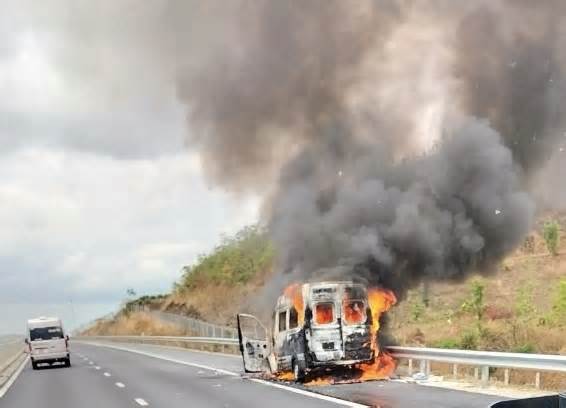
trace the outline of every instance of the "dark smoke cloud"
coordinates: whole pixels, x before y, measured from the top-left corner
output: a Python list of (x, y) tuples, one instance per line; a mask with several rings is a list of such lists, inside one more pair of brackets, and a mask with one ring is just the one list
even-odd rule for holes
[[(510, 151), (501, 144), (500, 137), (484, 123), (473, 119), (446, 134), (438, 149), (424, 156), (399, 163), (376, 163), (375, 146), (367, 146), (360, 155), (333, 174), (334, 180), (329, 190), (320, 190), (321, 181), (307, 164), (306, 175), (304, 165), (315, 158), (325, 160), (324, 156), (301, 156), (287, 165), (285, 183), (275, 201), (271, 225), (282, 268), (289, 273), (291, 280), (352, 277), (394, 289), (400, 294), (409, 286), (426, 278), (461, 279), (472, 270), (485, 270), (496, 260), (513, 248), (529, 230), (534, 208), (528, 195), (522, 192)], [(379, 171), (380, 166), (388, 166), (387, 171)], [(378, 171), (367, 172), (371, 166)]]
[(278, 287), (289, 281), (332, 278), (357, 278), (395, 289), (399, 293), (424, 279), (460, 279), (475, 271), (489, 271), (493, 264), (518, 244), (531, 227), (535, 205), (526, 190), (529, 178), (555, 149), (564, 116), (565, 82), (563, 40), (566, 11), (561, 2), (479, 1), (467, 5), (442, 0), (425, 2), (400, 1), (348, 2), (337, 1), (281, 2), (242, 2), (242, 11), (234, 15), (239, 34), (201, 70), (183, 72), (178, 93), (190, 108), (189, 123), (195, 130), (190, 141), (202, 151), (212, 180), (231, 188), (264, 191), (271, 180), (277, 181), (270, 197), (270, 228), (279, 256), (278, 270), (284, 274), (273, 283)]
[(513, 153), (515, 159), (527, 173), (535, 170), (554, 153), (557, 141), (563, 136), (566, 123), (564, 113), (566, 98), (566, 30), (563, 25), (566, 20), (566, 3), (559, 0), (547, 0), (540, 2), (509, 0), (489, 3), (473, 9), (463, 17), (456, 31), (455, 48), (460, 50), (454, 72), (462, 87), (462, 94), (466, 113), (489, 119), (493, 127), (498, 130)]
[(346, 115), (346, 93), (359, 78), (357, 69), (375, 41), (380, 42), (400, 17), (401, 9), (394, 1), (381, 1), (379, 10), (337, 0), (314, 0), (303, 2), (261, 0), (236, 2), (234, 19), (238, 29), (232, 38), (226, 38), (224, 47), (197, 73), (190, 70), (181, 73), (179, 96), (190, 106), (189, 124), (199, 130), (191, 135), (190, 143), (197, 146), (207, 160), (203, 161), (214, 181), (230, 186), (250, 187), (274, 178), (279, 168), (290, 156), (311, 143), (317, 143), (321, 133), (319, 126), (321, 121)]

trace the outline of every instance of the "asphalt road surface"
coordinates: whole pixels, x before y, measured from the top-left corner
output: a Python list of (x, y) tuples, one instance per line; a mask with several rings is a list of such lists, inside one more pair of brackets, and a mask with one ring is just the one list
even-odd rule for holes
[(112, 348), (73, 343), (72, 368), (49, 368), (33, 371), (28, 363), (12, 386), (0, 401), (0, 408), (26, 408), (35, 407), (58, 408), (108, 408), (145, 406), (174, 408), (179, 407), (219, 407), (223, 408), (248, 407), (265, 408), (367, 406), (405, 408), (415, 407), (484, 408), (501, 399), (496, 397), (395, 382), (371, 382), (360, 384), (303, 388), (241, 377), (241, 359), (232, 356), (145, 345), (116, 345)]

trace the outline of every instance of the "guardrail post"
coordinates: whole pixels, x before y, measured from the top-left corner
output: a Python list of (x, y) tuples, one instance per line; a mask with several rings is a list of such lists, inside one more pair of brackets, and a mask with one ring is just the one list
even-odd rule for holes
[(420, 366), (419, 371), (424, 374), (426, 374), (426, 360), (420, 360)]
[(489, 383), (489, 366), (482, 366), (481, 371), (481, 385), (484, 387), (488, 385)]
[(413, 372), (413, 359), (408, 359), (408, 376), (412, 376)]
[(479, 369), (480, 368), (476, 367), (474, 369), (474, 377), (477, 381), (479, 378)]
[(509, 385), (510, 372), (508, 368), (505, 368), (504, 373), (504, 385)]
[(458, 364), (453, 364), (453, 377), (456, 378), (457, 378), (458, 374)]
[(536, 389), (540, 389), (541, 382), (540, 379), (540, 372), (536, 372), (535, 379), (535, 385)]

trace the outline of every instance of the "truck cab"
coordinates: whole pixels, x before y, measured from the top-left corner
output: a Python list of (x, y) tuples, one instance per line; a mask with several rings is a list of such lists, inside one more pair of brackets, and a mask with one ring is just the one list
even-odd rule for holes
[[(240, 346), (244, 361), (244, 367), (247, 372), (258, 372), (268, 367), (274, 372), (292, 372), (295, 381), (302, 381), (308, 372), (320, 367), (353, 366), (374, 361), (374, 351), (372, 347), (372, 315), (368, 305), (367, 290), (364, 285), (346, 281), (347, 282), (330, 282), (312, 283), (290, 286), (278, 300), (273, 312), (272, 329), (267, 337), (262, 339), (261, 333), (267, 332), (255, 317), (248, 315), (238, 315)], [(251, 326), (255, 327), (254, 331), (247, 330)], [(266, 359), (268, 364), (259, 362)]]
[(40, 364), (47, 364), (62, 363), (67, 367), (71, 366), (69, 342), (69, 338), (64, 332), (62, 321), (56, 317), (42, 317), (28, 320), (27, 325), (27, 336), (25, 341), (28, 346), (28, 350), (33, 368), (34, 370), (38, 368)]

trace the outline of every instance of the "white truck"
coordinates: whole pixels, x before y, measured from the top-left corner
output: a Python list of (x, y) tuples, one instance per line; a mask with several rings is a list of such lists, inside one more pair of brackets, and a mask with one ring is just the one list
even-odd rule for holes
[(40, 317), (28, 320), (27, 325), (27, 336), (25, 341), (28, 346), (28, 350), (34, 371), (40, 364), (64, 363), (67, 368), (71, 366), (69, 342), (69, 336), (65, 335), (62, 322), (58, 317)]

